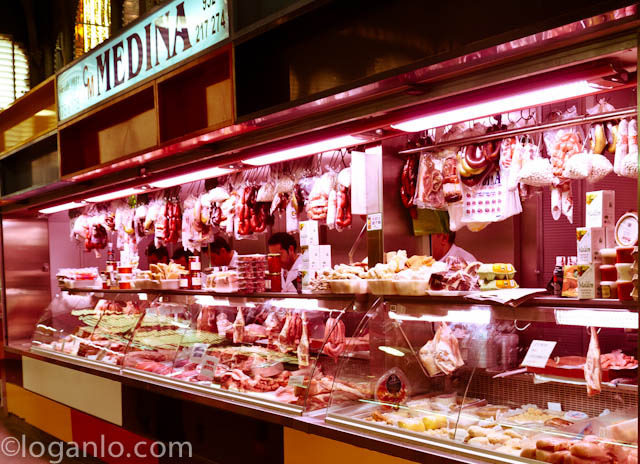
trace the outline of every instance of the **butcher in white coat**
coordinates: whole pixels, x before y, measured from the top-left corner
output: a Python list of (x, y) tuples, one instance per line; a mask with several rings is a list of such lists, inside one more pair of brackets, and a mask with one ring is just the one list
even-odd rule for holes
[(292, 293), (299, 292), (299, 288), (300, 282), (298, 278), (302, 262), (302, 258), (298, 251), (297, 243), (294, 237), (288, 233), (280, 232), (271, 236), (268, 242), (269, 254), (279, 253), (281, 257), (282, 274), (281, 278), (282, 282), (282, 292)]
[(434, 259), (441, 261), (450, 256), (458, 257), (463, 259), (468, 263), (476, 262), (476, 258), (472, 254), (455, 244), (455, 232), (446, 233), (432, 234), (431, 237), (432, 255)]

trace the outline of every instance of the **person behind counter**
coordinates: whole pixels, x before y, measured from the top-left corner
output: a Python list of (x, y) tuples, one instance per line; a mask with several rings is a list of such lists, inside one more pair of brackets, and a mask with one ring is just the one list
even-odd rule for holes
[(269, 253), (279, 253), (281, 257), (282, 275), (282, 292), (298, 292), (298, 280), (299, 272), (302, 262), (302, 257), (297, 252), (297, 243), (294, 237), (287, 233), (282, 232), (272, 235), (268, 241), (268, 245)]
[(468, 263), (475, 262), (476, 258), (472, 254), (455, 244), (456, 232), (451, 232), (449, 233), (440, 233), (431, 235), (431, 239), (432, 255), (434, 259), (441, 261), (447, 257), (452, 256), (458, 257), (463, 259)]
[(161, 263), (165, 264), (169, 264), (169, 256), (167, 248), (163, 246), (155, 247), (154, 243), (151, 243), (146, 250), (146, 254), (148, 261), (148, 265)]
[(232, 250), (227, 241), (219, 235), (210, 246), (211, 254), (211, 265), (215, 267), (237, 267), (237, 259), (238, 253), (234, 250)]
[(176, 249), (172, 256), (172, 260), (177, 264), (178, 264), (182, 265), (185, 269), (189, 269), (188, 262), (189, 256), (192, 256), (192, 254), (188, 252), (182, 247), (181, 247), (177, 249)]

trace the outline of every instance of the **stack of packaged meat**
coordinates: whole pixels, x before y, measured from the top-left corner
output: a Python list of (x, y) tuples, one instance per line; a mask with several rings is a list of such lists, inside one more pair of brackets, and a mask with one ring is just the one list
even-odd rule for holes
[(265, 255), (255, 254), (253, 255), (244, 255), (238, 256), (237, 262), (238, 270), (238, 291), (241, 293), (258, 293), (265, 292), (265, 279), (267, 268), (267, 261)]

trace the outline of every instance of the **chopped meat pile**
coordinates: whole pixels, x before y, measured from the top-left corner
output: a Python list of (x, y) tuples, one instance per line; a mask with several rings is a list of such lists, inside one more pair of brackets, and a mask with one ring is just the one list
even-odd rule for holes
[(615, 350), (613, 352), (601, 355), (600, 360), (602, 370), (603, 369), (632, 369), (637, 367), (638, 363), (636, 359), (632, 356), (626, 355), (620, 350)]

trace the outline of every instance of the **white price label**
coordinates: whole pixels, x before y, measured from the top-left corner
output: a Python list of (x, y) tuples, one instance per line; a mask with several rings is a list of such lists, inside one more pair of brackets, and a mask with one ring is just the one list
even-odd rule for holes
[(219, 360), (219, 358), (214, 356), (206, 356), (200, 372), (200, 377), (205, 378), (209, 380), (213, 380)]
[(369, 214), (367, 217), (367, 231), (383, 230), (382, 229), (382, 213), (376, 213), (374, 214)]
[(302, 375), (295, 375), (290, 377), (288, 382), (288, 386), (299, 387), (304, 387), (304, 376)]
[(562, 412), (562, 408), (561, 403), (553, 402), (548, 402), (548, 410), (552, 411), (561, 412)]
[(553, 341), (533, 340), (527, 353), (521, 365), (525, 366), (543, 368), (545, 367), (557, 343), (558, 342)]
[(192, 347), (192, 349), (189, 361), (192, 363), (200, 364), (203, 360), (209, 347), (209, 344), (203, 343), (195, 343)]

